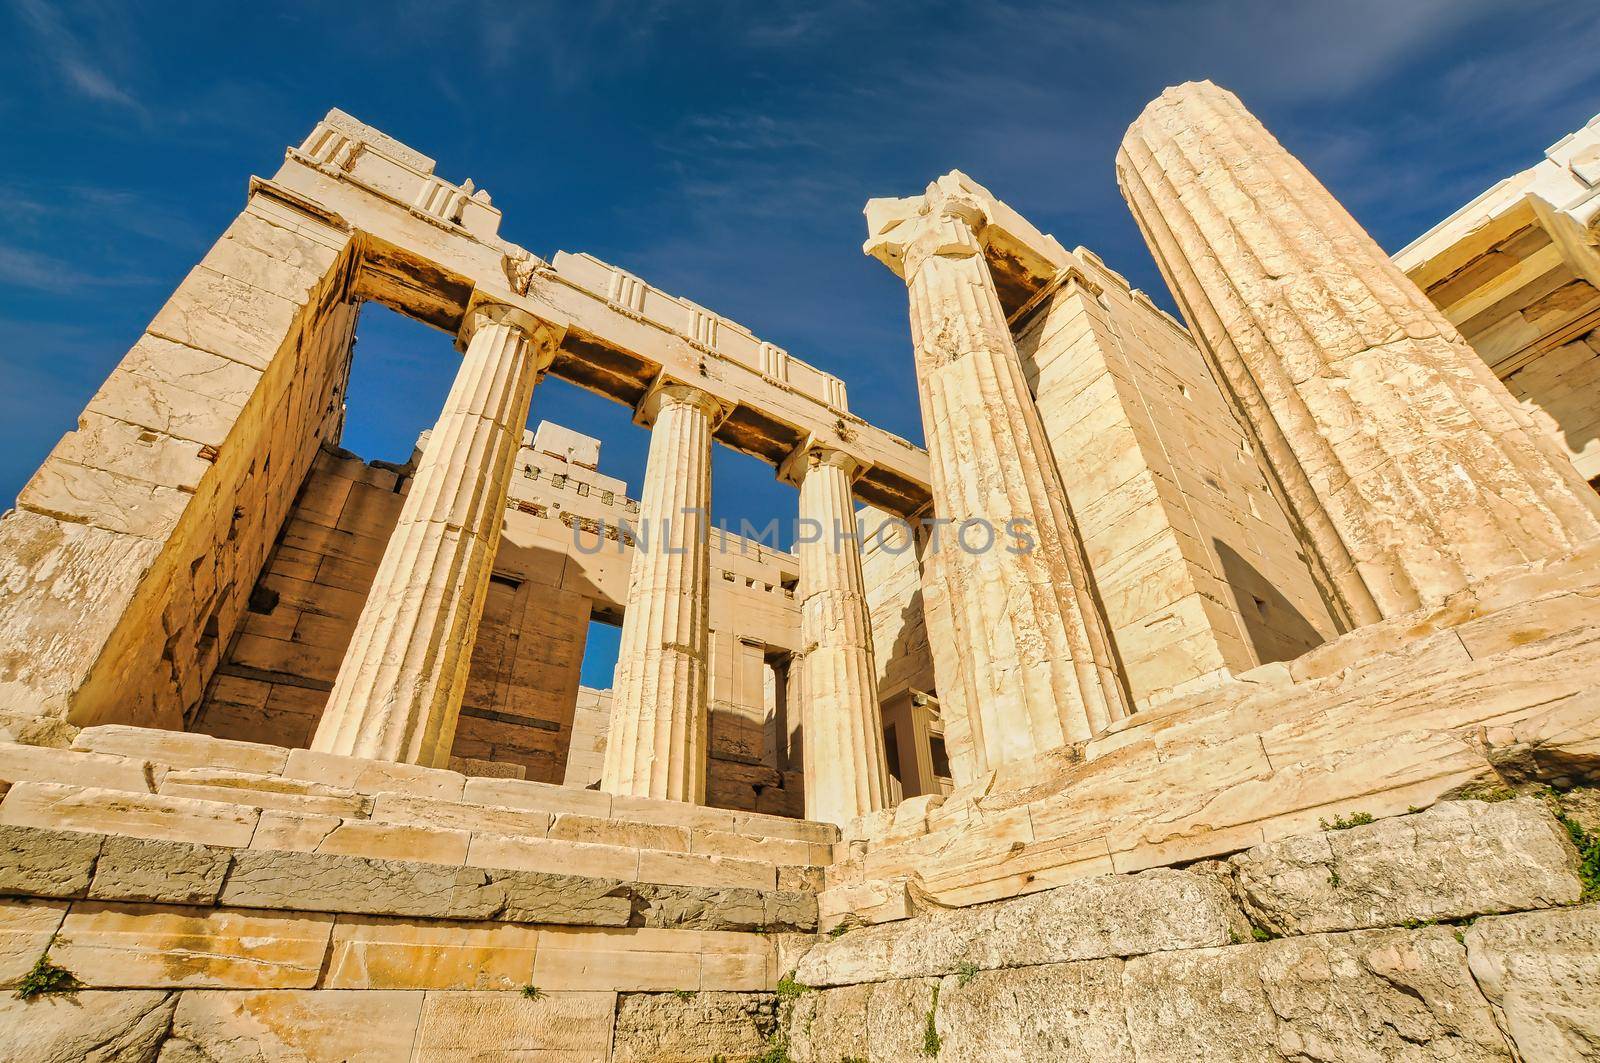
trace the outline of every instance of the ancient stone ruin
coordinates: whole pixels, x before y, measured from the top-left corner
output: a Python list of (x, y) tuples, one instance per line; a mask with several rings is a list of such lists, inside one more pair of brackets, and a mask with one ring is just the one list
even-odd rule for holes
[[(345, 1060), (795, 1061), (1590, 1060), (1600, 1058), (1600, 725), (1600, 118), (1391, 258), (1228, 91), (1203, 82), (1167, 89), (1130, 127), (1115, 161), (1119, 185), (1186, 320), (1180, 324), (1086, 248), (1067, 249), (960, 171), (866, 208), (866, 250), (906, 283), (926, 451), (850, 412), (844, 384), (715, 312), (583, 253), (541, 259), (505, 240), (489, 194), (438, 176), (433, 159), (336, 110), (248, 192), (244, 210), (172, 295), (0, 522), (0, 1061)], [(356, 321), (373, 301), (454, 335), (461, 365), (436, 420), (405, 464), (367, 462), (339, 448)], [(787, 552), (709, 522), (714, 443), (767, 461), (822, 533)], [(552, 375), (626, 404), (651, 438), (638, 497), (605, 468), (596, 439), (551, 422), (527, 431), (531, 396)], [(622, 625), (612, 688), (579, 686), (586, 631), (596, 616)]]

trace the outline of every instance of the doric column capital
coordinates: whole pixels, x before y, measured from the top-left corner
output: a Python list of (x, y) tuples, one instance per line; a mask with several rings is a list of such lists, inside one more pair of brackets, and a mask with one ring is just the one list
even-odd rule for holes
[(777, 467), (777, 475), (780, 481), (799, 486), (811, 469), (823, 466), (841, 469), (849, 480), (854, 481), (867, 471), (871, 465), (835, 445), (808, 434)]
[(646, 427), (652, 426), (664, 408), (675, 405), (693, 406), (703, 412), (715, 427), (731, 412), (731, 408), (720, 399), (693, 385), (679, 382), (664, 376), (657, 379), (636, 406), (634, 422)]
[(549, 366), (564, 334), (564, 329), (541, 319), (521, 308), (475, 294), (465, 314), (456, 339), (457, 350), (464, 352), (476, 332), (486, 325), (497, 324), (516, 328), (526, 334), (535, 350), (536, 369), (541, 372)]
[(862, 245), (865, 253), (878, 259), (908, 282), (923, 262), (932, 255), (969, 257), (982, 254), (984, 247), (982, 236), (988, 222), (987, 213), (980, 199), (964, 186), (959, 174), (951, 173), (930, 184), (923, 196), (900, 199), (873, 199), (865, 206), (870, 238)]

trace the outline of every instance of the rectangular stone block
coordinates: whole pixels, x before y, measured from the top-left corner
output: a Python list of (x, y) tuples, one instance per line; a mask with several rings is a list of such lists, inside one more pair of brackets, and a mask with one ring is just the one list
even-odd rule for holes
[(533, 982), (542, 989), (561, 991), (694, 991), (700, 988), (700, 954), (707, 949), (706, 935), (698, 931), (592, 928), (542, 929), (534, 965)]
[(472, 778), (465, 782), (462, 800), (468, 803), (526, 809), (550, 813), (574, 813), (605, 818), (611, 815), (612, 796), (604, 792), (558, 786), (526, 780), (508, 779)]
[(688, 852), (690, 847), (689, 831), (685, 828), (665, 825), (646, 824), (573, 814), (559, 814), (552, 819), (547, 836), (556, 839), (679, 852)]
[(210, 905), (215, 903), (231, 864), (232, 849), (161, 840), (113, 836), (105, 837), (88, 896), (97, 900), (195, 905)]
[(696, 830), (691, 833), (690, 850), (695, 853), (792, 866), (797, 865), (820, 866), (831, 862), (831, 846), (793, 839), (766, 837), (723, 831)]
[(1401, 1058), (1507, 1062), (1505, 1042), (1466, 967), (1466, 953), (1449, 927), (1414, 930), (1382, 930), (1288, 938), (1263, 943), (1147, 955), (1126, 961), (1123, 984), (1126, 1019), (1137, 1059), (1210, 1059), (1280, 1061), (1315, 1056), (1351, 1063), (1382, 1063)]
[(11, 787), (0, 804), (0, 823), (172, 840), (231, 847), (248, 846), (259, 813), (251, 807), (185, 798), (39, 783), (19, 783)]
[(735, 831), (735, 815), (732, 811), (688, 804), (684, 802), (630, 796), (618, 795), (611, 798), (611, 818), (641, 823), (652, 823), (710, 830)]
[(318, 990), (222, 991), (192, 990), (180, 993), (163, 1054), (182, 1060), (337, 1060), (341, 1063), (391, 1063), (410, 1059), (424, 998), (423, 992)]
[(66, 914), (68, 906), (65, 902), (0, 898), (0, 989), (12, 988), (34, 965), (51, 941)]
[(7, 782), (31, 781), (59, 783), (147, 793), (154, 790), (157, 778), (149, 761), (123, 756), (44, 747), (0, 743), (0, 780)]
[(431, 799), (395, 793), (380, 793), (374, 799), (371, 815), (372, 820), (418, 826), (535, 837), (543, 837), (549, 829), (551, 817), (547, 812), (511, 807), (475, 804), (472, 799), (460, 802)]
[(103, 835), (73, 831), (59, 831), (27, 826), (0, 825), (0, 894), (47, 897), (80, 897), (86, 895), (94, 866), (102, 847)]
[(420, 1063), (479, 1063), (490, 1059), (524, 1060), (540, 1063), (594, 1063), (609, 1057), (616, 995), (610, 992), (577, 992), (545, 990), (537, 999), (527, 1000), (519, 994), (496, 992), (428, 992), (412, 1058)]
[(466, 777), (458, 772), (414, 765), (341, 756), (304, 749), (292, 749), (289, 753), (283, 776), (302, 779), (370, 795), (387, 792), (452, 801), (461, 800)]
[(1501, 1018), (1501, 1025), (1522, 1060), (1588, 1060), (1600, 1053), (1600, 905), (1479, 919), (1465, 933), (1469, 965), (1477, 984)]
[(1572, 904), (1582, 893), (1567, 837), (1543, 803), (1532, 798), (1500, 802), (1445, 801), (1423, 812), (1341, 830), (1330, 830), (1272, 841), (1234, 856), (1227, 861), (1254, 921), (1277, 934), (1312, 933), (1389, 926)]
[(170, 770), (160, 784), (159, 793), (166, 795), (212, 801), (231, 802), (262, 808), (348, 817), (362, 817), (367, 814), (370, 799), (350, 789), (297, 779), (208, 768), (189, 768)]
[(906, 920), (855, 929), (834, 939), (821, 941), (807, 953), (795, 975), (804, 985), (825, 986), (955, 974), (964, 969), (989, 970), (1218, 946), (1249, 938), (1251, 929), (1219, 880), (1210, 876), (1172, 869), (1158, 869), (1131, 876), (1105, 875), (1039, 893), (967, 908), (933, 912)]
[[(941, 984), (936, 1013), (936, 1029), (941, 1041), (939, 1060), (954, 1063), (984, 1063), (1005, 1059), (1047, 1060), (1062, 1063), (1106, 1063), (1136, 1060), (1123, 1013), (1122, 962), (1113, 958), (1042, 966), (985, 971), (970, 977), (945, 979)], [(901, 1014), (896, 1021), (915, 1024), (923, 1016)]]
[(177, 768), (209, 767), (276, 775), (285, 765), (289, 751), (281, 747), (226, 740), (201, 734), (117, 725), (102, 725), (82, 729), (72, 744), (74, 749), (115, 754), (143, 759)]
[(758, 837), (788, 838), (794, 840), (830, 845), (840, 840), (840, 830), (835, 824), (752, 813), (735, 813), (735, 830), (740, 833)]
[(304, 914), (78, 902), (65, 919), (52, 957), (86, 984), (95, 987), (289, 989), (315, 986), (332, 930), (333, 917)]
[(776, 869), (772, 864), (731, 858), (685, 853), (673, 853), (649, 850), (639, 850), (637, 876), (640, 881), (693, 886), (736, 887), (770, 891), (776, 889)]
[(223, 890), (221, 903), (243, 907), (437, 918), (478, 919), (494, 917), (504, 905), (504, 890), (479, 869), (356, 857), (252, 849), (239, 852)]
[(428, 922), (341, 915), (333, 931), (331, 958), (324, 985), (334, 989), (406, 989), (518, 991), (531, 981), (539, 930), (511, 923)]
[(638, 877), (640, 850), (615, 846), (560, 841), (539, 837), (476, 833), (472, 836), (465, 862), (473, 867), (513, 869), (584, 876), (631, 882)]

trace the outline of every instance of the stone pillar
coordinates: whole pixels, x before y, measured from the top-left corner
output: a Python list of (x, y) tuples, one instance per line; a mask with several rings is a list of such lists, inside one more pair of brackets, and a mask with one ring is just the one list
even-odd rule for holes
[[(1126, 699), (1105, 624), (1091, 590), (1081, 542), (984, 255), (980, 236), (986, 221), (982, 208), (952, 173), (929, 186), (924, 196), (906, 200), (874, 200), (866, 207), (871, 235), (865, 249), (906, 279), (924, 428), (930, 456), (933, 502), (936, 518), (948, 522), (939, 533), (939, 569), (947, 585), (977, 770), (1088, 738), (1126, 713)], [(985, 549), (985, 526), (995, 529), (995, 541)], [(957, 537), (968, 521), (981, 522), (965, 529), (968, 550)]]
[(1560, 553), (1600, 533), (1600, 498), (1521, 412), (1481, 358), (1319, 182), (1264, 129), (1233, 94), (1204, 81), (1166, 90), (1130, 127), (1116, 161), (1119, 182), (1158, 263), (1221, 381), (1254, 433), (1341, 610), (1357, 626), (1432, 604), (1499, 568)]
[(690, 386), (670, 383), (655, 388), (640, 407), (640, 420), (653, 426), (620, 642), (602, 787), (612, 793), (704, 803), (706, 781), (708, 684), (711, 464), (713, 418), (720, 412), (715, 399)]
[(536, 377), (553, 357), (555, 341), (547, 327), (521, 311), (490, 302), (470, 310), (457, 342), (464, 350), (463, 362), (430, 437), (354, 632), (311, 746), (318, 751), (434, 766), (448, 763), (477, 629), (501, 532), (509, 482), (522, 439)]
[(842, 824), (853, 818), (885, 807), (890, 799), (877, 687), (871, 626), (866, 600), (857, 521), (850, 483), (859, 466), (857, 460), (834, 448), (806, 443), (780, 467), (780, 475), (799, 486), (799, 512), (803, 533), (797, 537), (804, 704), (798, 708), (804, 715), (805, 818)]

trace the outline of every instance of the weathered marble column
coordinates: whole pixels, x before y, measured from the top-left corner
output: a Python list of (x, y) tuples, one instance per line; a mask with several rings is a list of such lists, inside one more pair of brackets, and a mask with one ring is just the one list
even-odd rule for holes
[[(984, 212), (954, 173), (929, 186), (924, 196), (905, 200), (872, 200), (867, 207), (870, 236), (865, 249), (903, 277), (908, 285), (922, 415), (930, 458), (934, 512), (946, 524), (939, 532), (939, 566), (948, 590), (977, 770), (1085, 739), (1126, 714), (1126, 699), (1103, 618), (1093, 597), (1079, 537), (981, 246)], [(986, 545), (985, 527), (994, 528), (994, 542)], [(1025, 537), (1007, 534), (1012, 521)]]
[(1228, 92), (1204, 81), (1167, 89), (1129, 129), (1117, 159), (1118, 180), (1159, 265), (1222, 382), (1260, 443), (1300, 529), (1348, 621), (1359, 625), (1428, 605), (1502, 567), (1557, 554), (1600, 533), (1600, 498), (1516, 406), (1501, 383), (1435, 307), (1313, 176)]
[(852, 500), (851, 479), (858, 467), (857, 460), (834, 448), (808, 442), (780, 467), (780, 475), (799, 486), (799, 516), (807, 533), (797, 536), (804, 704), (795, 708), (803, 714), (806, 819), (840, 823), (887, 806), (889, 791), (870, 620), (867, 606), (856, 513)]
[(508, 489), (538, 373), (549, 365), (557, 338), (546, 326), (519, 310), (490, 302), (470, 310), (457, 342), (465, 349), (462, 363), (428, 443), (379, 567), (311, 747), (326, 752), (434, 766), (447, 764), (495, 552), (499, 543)]
[(641, 418), (652, 430), (615, 676), (610, 725), (601, 785), (607, 792), (703, 803), (706, 784), (709, 623), (711, 456), (713, 421), (719, 406), (709, 395), (689, 386), (669, 383), (652, 391), (640, 408)]

